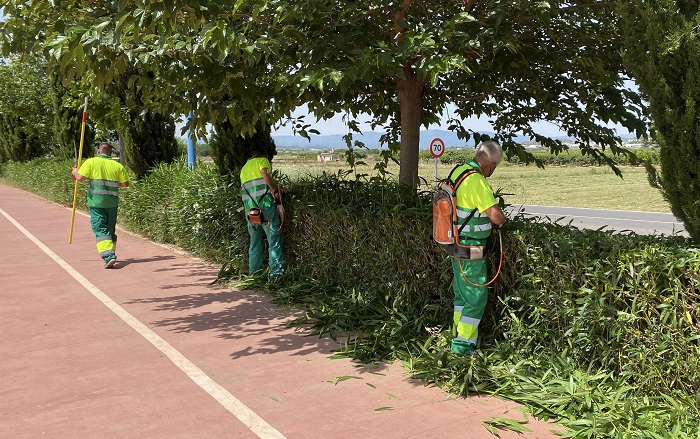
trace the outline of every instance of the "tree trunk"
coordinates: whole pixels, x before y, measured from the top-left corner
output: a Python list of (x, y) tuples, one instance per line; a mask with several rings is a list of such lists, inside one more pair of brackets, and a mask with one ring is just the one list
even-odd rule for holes
[(119, 163), (125, 166), (126, 162), (125, 154), (124, 141), (123, 137), (120, 132), (118, 135), (118, 141), (119, 159)]
[(405, 78), (396, 78), (401, 127), (400, 152), (399, 160), (400, 164), (399, 179), (400, 184), (416, 188), (418, 184), (418, 167), (420, 127), (422, 116), (424, 94), (427, 81), (425, 78), (418, 78), (410, 69), (404, 69), (406, 73)]

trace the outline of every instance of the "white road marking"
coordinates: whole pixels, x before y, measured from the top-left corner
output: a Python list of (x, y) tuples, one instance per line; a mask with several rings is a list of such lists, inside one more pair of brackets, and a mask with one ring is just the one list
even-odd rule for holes
[(28, 238), (94, 296), (165, 355), (191, 379), (237, 418), (259, 437), (263, 439), (287, 439), (283, 435), (207, 375), (186, 357), (119, 305), (45, 245), (2, 209), (0, 209), (0, 213)]

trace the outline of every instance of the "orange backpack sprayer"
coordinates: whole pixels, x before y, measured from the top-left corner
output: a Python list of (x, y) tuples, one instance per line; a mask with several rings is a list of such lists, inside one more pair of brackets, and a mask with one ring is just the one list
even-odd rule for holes
[[(450, 178), (457, 166), (450, 173), (448, 178), (439, 182), (433, 198), (433, 239), (442, 246), (450, 256), (460, 260), (469, 260), (484, 259), (484, 246), (461, 245), (459, 235), (477, 210), (473, 210), (461, 226), (458, 221), (456, 201), (457, 189), (468, 176), (480, 172), (475, 168), (464, 170), (454, 181)], [(477, 284), (468, 279), (462, 270), (461, 264), (459, 264), (462, 275), (470, 284), (477, 286), (485, 286), (490, 284), (498, 277), (502, 264), (502, 237), (498, 229), (500, 254), (497, 272), (491, 280), (484, 284)]]

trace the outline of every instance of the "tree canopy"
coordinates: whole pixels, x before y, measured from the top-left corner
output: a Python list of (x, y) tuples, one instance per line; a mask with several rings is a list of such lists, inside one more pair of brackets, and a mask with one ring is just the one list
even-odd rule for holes
[[(620, 3), (620, 12), (624, 20), (625, 58), (649, 104), (651, 113), (659, 139), (662, 171), (657, 180), (675, 215), (683, 221), (686, 229), (693, 238), (700, 239), (700, 36), (698, 32), (700, 24), (700, 6), (696, 1), (678, 0), (636, 0)], [(651, 168), (653, 181), (657, 172)]]
[[(339, 113), (347, 115), (349, 133), (357, 130), (356, 118), (369, 113), (373, 126), (385, 129), (387, 145), (400, 149), (400, 182), (416, 185), (420, 126), (438, 121), (449, 103), (456, 107), (453, 127), (466, 139), (485, 140), (484, 135), (461, 125), (460, 120), (473, 116), (488, 117), (507, 153), (527, 159), (528, 153), (511, 139), (525, 133), (555, 152), (564, 149), (562, 142), (539, 135), (532, 126), (538, 121), (550, 121), (577, 140), (582, 151), (598, 156), (603, 147), (619, 153), (618, 138), (608, 123), (618, 123), (641, 136), (645, 134), (644, 107), (638, 95), (623, 84), (626, 77), (617, 43), (620, 34), (612, 2), (589, 0), (550, 1), (486, 0), (405, 0), (401, 2), (329, 0), (236, 1), (112, 1), (54, 2), (46, 0), (0, 1), (8, 17), (1, 30), (3, 53), (44, 53), (67, 82), (78, 75), (98, 90), (132, 67), (151, 74), (131, 76), (127, 85), (138, 89), (146, 105), (177, 115), (193, 111), (199, 128), (226, 120), (242, 134), (252, 133), (259, 119), (270, 125), (286, 119), (296, 107), (306, 104), (317, 118), (324, 119)], [(312, 132), (310, 124), (296, 124), (302, 136)]]
[(253, 146), (263, 151), (265, 156), (271, 161), (277, 152), (275, 143), (271, 136), (271, 128), (261, 124), (257, 128), (255, 133), (249, 136), (242, 136), (232, 129), (231, 125), (226, 121), (214, 126), (214, 131), (210, 139), (209, 145), (211, 149), (211, 155), (218, 169), (221, 174), (233, 174), (238, 175), (248, 159), (252, 156)]
[[(51, 95), (53, 115), (53, 131), (55, 139), (51, 152), (53, 156), (66, 159), (71, 158), (77, 159), (80, 146), (82, 129), (82, 103), (75, 94), (75, 90), (65, 87), (55, 73), (51, 78), (52, 91)], [(85, 159), (93, 156), (95, 152), (94, 143), (96, 133), (93, 124), (90, 122), (85, 125), (81, 158)]]
[(53, 112), (51, 106), (51, 88), (49, 79), (45, 74), (39, 61), (33, 58), (24, 63), (15, 57), (6, 61), (0, 61), (0, 142), (1, 158), (17, 161), (25, 161), (43, 154), (48, 151), (54, 142), (51, 126)]

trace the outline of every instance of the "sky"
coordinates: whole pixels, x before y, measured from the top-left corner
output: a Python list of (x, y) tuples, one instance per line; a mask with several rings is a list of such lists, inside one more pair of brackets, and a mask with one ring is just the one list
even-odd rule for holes
[[(316, 122), (314, 115), (307, 114), (308, 110), (304, 107), (292, 113), (294, 117), (304, 115), (306, 116), (305, 123), (311, 124), (310, 128), (318, 130), (321, 136), (330, 135), (347, 134), (348, 130), (340, 115), (328, 120)], [(462, 125), (466, 128), (484, 132), (494, 132), (493, 128), (486, 118), (474, 118), (462, 120)], [(554, 137), (567, 135), (554, 125), (547, 122), (533, 124), (538, 129), (538, 133), (544, 135)], [(280, 127), (273, 127), (272, 132), (272, 136), (289, 136), (294, 135), (291, 125)], [(421, 131), (428, 130), (448, 130), (447, 117), (445, 116), (440, 124), (433, 124), (426, 128), (421, 126)], [(176, 123), (176, 135), (180, 136), (181, 129), (185, 126), (184, 117), (180, 122)], [(366, 123), (360, 123), (360, 129), (364, 132), (372, 131), (371, 126)], [(621, 129), (622, 133), (627, 133), (627, 129)], [(369, 120), (368, 116), (359, 120)], [(208, 132), (211, 132), (210, 126), (208, 125)]]
[[(326, 121), (322, 121), (316, 122), (312, 115), (307, 115), (308, 110), (304, 106), (293, 113), (294, 116), (306, 115), (305, 122), (311, 124), (313, 128), (319, 130), (321, 135), (342, 134), (347, 134), (348, 130), (340, 115)], [(471, 118), (462, 120), (462, 124), (465, 128), (469, 128), (478, 131), (494, 131), (487, 118), (479, 118), (473, 117)], [(555, 125), (548, 122), (537, 122), (533, 126), (539, 134), (553, 137), (564, 136), (567, 134), (562, 131)], [(273, 129), (273, 135), (293, 135), (292, 129), (292, 125)], [(444, 113), (441, 124), (432, 124), (427, 129), (432, 129), (448, 130), (447, 115)], [(629, 131), (618, 125), (616, 128), (619, 134), (627, 134)], [(362, 131), (371, 131), (369, 124), (360, 124)], [(359, 120), (369, 120), (369, 116), (364, 118), (360, 117)], [(454, 107), (449, 108), (454, 115)], [(420, 130), (427, 130), (424, 126)]]
[[(305, 122), (311, 124), (313, 128), (321, 132), (321, 135), (342, 134), (347, 134), (348, 130), (340, 115), (326, 121), (322, 121), (316, 122), (314, 117), (308, 114), (308, 109), (304, 106), (293, 113), (293, 116), (306, 115)], [(548, 122), (539, 122), (532, 125), (539, 134), (551, 137), (566, 136), (566, 132), (561, 131), (556, 125)], [(473, 117), (471, 118), (462, 120), (462, 124), (465, 128), (469, 128), (478, 131), (494, 131), (487, 118), (479, 118)], [(448, 130), (448, 114), (443, 114), (441, 123), (431, 125), (426, 129), (435, 129)], [(280, 127), (273, 129), (273, 135), (293, 135), (291, 124), (290, 126)], [(630, 134), (629, 130), (618, 124), (607, 124), (607, 126), (615, 129), (618, 135), (625, 136)], [(624, 84), (626, 88), (637, 91), (638, 87), (633, 80), (625, 80)], [(455, 113), (455, 106), (447, 104), (447, 109), (453, 116)], [(371, 131), (369, 124), (360, 124), (362, 131)], [(369, 120), (369, 116), (358, 119), (361, 120)], [(421, 127), (421, 131), (427, 128)]]
[[(293, 113), (293, 117), (305, 115), (305, 122), (312, 125), (312, 128), (320, 131), (321, 135), (342, 134), (348, 134), (348, 129), (342, 119), (342, 115), (338, 115), (329, 120), (316, 122), (314, 115), (308, 115), (308, 110), (305, 106), (300, 108)], [(486, 131), (493, 131), (491, 126), (486, 119), (481, 120), (474, 118), (467, 121), (462, 121), (465, 127)], [(273, 131), (273, 135), (293, 135), (291, 124), (290, 126), (280, 127)], [(431, 125), (428, 129), (440, 129), (447, 130), (447, 114), (442, 119), (442, 123), (437, 125)], [(363, 132), (372, 130), (370, 125), (366, 123), (361, 123), (360, 128)], [(359, 117), (358, 121), (362, 122), (370, 119), (369, 115), (364, 117)], [(426, 129), (421, 126), (421, 130)]]

